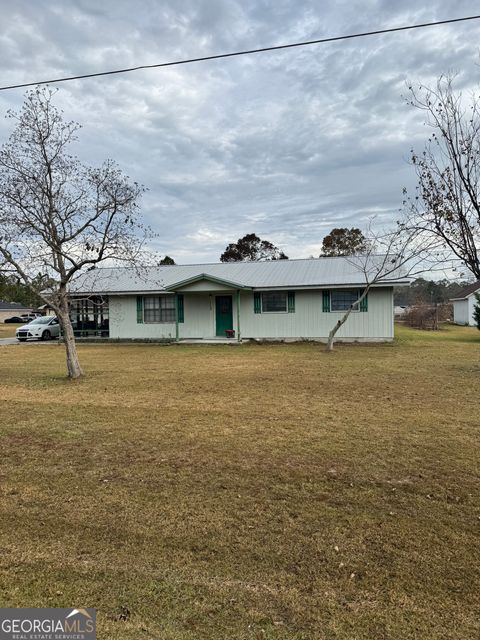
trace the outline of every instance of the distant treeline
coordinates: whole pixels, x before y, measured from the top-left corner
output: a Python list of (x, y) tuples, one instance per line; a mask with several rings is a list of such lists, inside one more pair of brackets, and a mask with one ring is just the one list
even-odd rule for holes
[(30, 289), (20, 282), (16, 276), (10, 275), (0, 274), (0, 300), (7, 302), (14, 302), (22, 304), (27, 308), (36, 308), (43, 303), (39, 297), (33, 293)]
[(394, 289), (394, 304), (397, 306), (408, 306), (423, 303), (444, 303), (455, 297), (463, 289), (471, 283), (464, 281), (450, 281), (446, 279), (435, 281), (422, 278), (418, 278), (409, 287), (399, 287)]

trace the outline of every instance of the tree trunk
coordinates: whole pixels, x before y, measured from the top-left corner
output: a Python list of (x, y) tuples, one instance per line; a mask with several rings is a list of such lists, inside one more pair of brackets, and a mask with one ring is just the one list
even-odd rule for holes
[(336, 334), (341, 327), (347, 320), (355, 306), (360, 310), (360, 304), (367, 295), (371, 286), (371, 282), (364, 290), (361, 295), (358, 299), (346, 312), (336, 323), (332, 329), (329, 333), (329, 335), (326, 347), (326, 352), (331, 352), (333, 349), (334, 340)]
[(327, 352), (331, 352), (333, 349), (334, 340), (336, 334), (341, 327), (347, 320), (349, 316), (353, 309), (353, 304), (344, 315), (341, 319), (338, 320), (332, 329), (329, 333), (326, 349)]
[(74, 379), (81, 377), (84, 374), (79, 362), (75, 338), (69, 312), (68, 299), (66, 293), (62, 298), (60, 304), (60, 310), (58, 314), (59, 320), (62, 330), (66, 353), (66, 357), (68, 376), (69, 378)]

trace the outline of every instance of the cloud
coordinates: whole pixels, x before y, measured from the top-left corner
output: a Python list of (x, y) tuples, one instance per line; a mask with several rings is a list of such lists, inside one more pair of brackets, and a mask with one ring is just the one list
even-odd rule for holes
[[(402, 187), (414, 188), (414, 173), (406, 161), (411, 145), (421, 149), (425, 135), (421, 115), (408, 108), (403, 98), (407, 81), (433, 82), (438, 75), (452, 69), (460, 71), (459, 85), (468, 90), (478, 81), (477, 22), (460, 24), (205, 63), (60, 84), (57, 99), (66, 116), (82, 123), (78, 153), (82, 159), (95, 165), (107, 157), (114, 158), (131, 177), (149, 187), (142, 206), (146, 220), (160, 234), (155, 248), (184, 262), (216, 261), (228, 243), (251, 231), (278, 244), (291, 258), (317, 254), (323, 237), (334, 225), (362, 225), (371, 213), (394, 219), (402, 200)], [(475, 0), (459, 0), (453, 9), (445, 2), (421, 8), (412, 0), (397, 5), (388, 0), (305, 2), (300, 4), (285, 0), (193, 0), (134, 3), (120, 0), (78, 0), (67, 3), (36, 3), (21, 0), (3, 5), (0, 50), (5, 84), (211, 54), (219, 52), (472, 14), (477, 10)], [(21, 106), (22, 90), (0, 93), (0, 111)], [(11, 121), (0, 122), (0, 141), (7, 137)]]

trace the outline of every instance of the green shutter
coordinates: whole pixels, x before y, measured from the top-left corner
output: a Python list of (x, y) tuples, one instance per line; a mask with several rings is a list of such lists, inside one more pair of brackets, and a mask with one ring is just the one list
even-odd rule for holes
[(295, 313), (295, 292), (293, 291), (289, 291), (288, 294), (288, 313)]
[[(360, 312), (367, 312), (368, 310), (368, 292), (365, 297), (361, 300), (359, 307)], [(359, 291), (359, 297), (362, 293), (362, 291)]]
[(322, 311), (325, 312), (330, 312), (330, 291), (328, 290), (323, 290), (322, 293)]
[(177, 294), (177, 318), (179, 323), (184, 323), (184, 298), (183, 294)]
[(261, 293), (259, 292), (254, 292), (254, 313), (257, 314), (261, 313)]
[(143, 297), (141, 296), (137, 296), (137, 321), (138, 325), (143, 323)]

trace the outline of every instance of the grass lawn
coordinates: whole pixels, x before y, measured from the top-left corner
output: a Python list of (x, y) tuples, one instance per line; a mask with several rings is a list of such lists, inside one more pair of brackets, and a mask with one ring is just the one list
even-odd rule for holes
[(223, 640), (240, 639), (322, 640), (469, 640), (480, 636), (479, 495), (480, 415), (480, 331), (467, 328), (450, 328), (434, 334), (399, 328), (395, 344), (340, 346), (330, 355), (314, 344), (222, 346), (82, 345), (79, 352), (88, 377), (72, 384), (64, 379), (63, 347), (57, 345), (0, 347), (0, 601), (3, 606), (97, 607), (99, 639)]
[(0, 338), (6, 338), (15, 337), (15, 333), (16, 329), (24, 323), (20, 324), (13, 324), (0, 322)]

